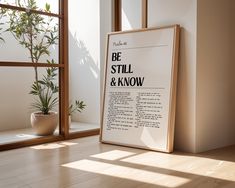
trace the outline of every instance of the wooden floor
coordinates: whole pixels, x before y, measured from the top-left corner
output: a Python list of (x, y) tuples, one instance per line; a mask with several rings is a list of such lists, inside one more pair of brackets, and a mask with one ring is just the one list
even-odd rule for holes
[(98, 141), (98, 136), (94, 136), (85, 138), (25, 148), (1, 152), (0, 155), (0, 187), (3, 188), (147, 188), (151, 187), (174, 188), (235, 188), (235, 146), (225, 148), (195, 155), (180, 152), (176, 152), (169, 154), (109, 145), (101, 144)]

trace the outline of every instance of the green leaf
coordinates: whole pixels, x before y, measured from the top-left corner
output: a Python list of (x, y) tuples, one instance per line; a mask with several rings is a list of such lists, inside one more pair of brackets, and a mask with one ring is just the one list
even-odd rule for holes
[(50, 4), (46, 3), (45, 6), (45, 10), (48, 12), (50, 12)]
[(0, 41), (5, 42), (5, 40), (1, 37), (0, 36)]
[(41, 80), (39, 80), (38, 83), (44, 85), (46, 84), (46, 82)]
[(83, 101), (79, 101), (77, 100), (76, 99), (75, 104), (71, 104), (69, 107), (69, 115), (70, 115), (76, 111), (81, 112), (85, 107), (86, 106), (84, 102)]

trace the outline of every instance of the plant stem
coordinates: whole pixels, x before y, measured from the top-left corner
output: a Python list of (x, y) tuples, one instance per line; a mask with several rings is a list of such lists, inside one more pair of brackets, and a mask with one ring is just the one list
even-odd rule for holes
[[(33, 53), (33, 31), (32, 24), (30, 24), (32, 23), (28, 23), (30, 28), (29, 36), (30, 42), (30, 55), (32, 63), (38, 63), (38, 59), (36, 58), (34, 58)], [(35, 82), (38, 89), (38, 93), (39, 91), (38, 95), (41, 102), (43, 101), (42, 98), (41, 89), (40, 91), (38, 80), (38, 67), (34, 67), (35, 77)], [(30, 22), (30, 18), (29, 17), (29, 22)]]

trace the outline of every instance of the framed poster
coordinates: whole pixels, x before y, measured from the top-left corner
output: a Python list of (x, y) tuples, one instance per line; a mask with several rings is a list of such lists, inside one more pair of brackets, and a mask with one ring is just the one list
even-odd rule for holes
[(107, 46), (106, 63), (102, 112), (101, 123), (101, 134), (100, 138), (101, 142), (147, 149), (165, 152), (172, 152), (173, 148), (176, 96), (177, 69), (179, 45), (179, 36), (180, 28), (177, 24), (169, 27), (145, 29), (121, 32), (116, 32), (108, 34)]

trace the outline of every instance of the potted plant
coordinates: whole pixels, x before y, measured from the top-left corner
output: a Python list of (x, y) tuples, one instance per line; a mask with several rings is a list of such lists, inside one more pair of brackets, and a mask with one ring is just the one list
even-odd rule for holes
[(86, 105), (84, 102), (84, 101), (75, 100), (75, 103), (70, 105), (69, 108), (69, 127), (71, 124), (71, 115), (76, 112), (80, 112), (80, 114), (85, 107)]
[[(54, 64), (56, 63), (53, 59), (49, 60), (50, 52), (49, 48), (53, 45), (57, 44), (58, 38), (58, 24), (55, 24), (54, 20), (51, 16), (46, 17), (32, 12), (31, 10), (35, 10), (38, 9), (37, 5), (35, 0), (31, 0), (27, 1), (27, 4), (24, 4), (25, 1), (17, 0), (15, 4), (19, 7), (27, 7), (27, 11), (25, 12), (13, 10), (7, 10), (6, 13), (9, 18), (9, 27), (6, 31), (11, 32), (14, 37), (19, 43), (21, 45), (28, 50), (31, 62), (37, 64), (41, 58), (41, 57), (48, 58), (47, 63), (50, 64)], [(58, 101), (58, 86), (56, 82), (57, 74), (57, 68), (52, 67), (46, 68), (46, 74), (39, 76), (39, 71), (37, 65), (34, 68), (34, 81), (32, 84), (30, 94), (34, 96), (35, 102), (32, 103), (32, 107), (37, 111), (31, 114), (31, 123), (36, 132), (37, 135), (49, 135), (53, 133), (58, 123), (58, 113), (51, 110), (57, 105)], [(44, 12), (50, 12), (50, 5), (46, 3)]]
[[(58, 104), (58, 97), (54, 94), (58, 94), (59, 88), (57, 84), (56, 85), (55, 80), (57, 77), (57, 68), (53, 67), (51, 67), (46, 69), (46, 75), (44, 75), (42, 79), (39, 79), (36, 83), (36, 81), (32, 84), (30, 94), (34, 95), (36, 98), (34, 103), (32, 103), (32, 107), (38, 111), (31, 114), (31, 123), (37, 135), (48, 135), (53, 134), (57, 126), (58, 122), (58, 113), (51, 110)], [(52, 60), (51, 62), (47, 60), (48, 64), (53, 64), (56, 63)]]

